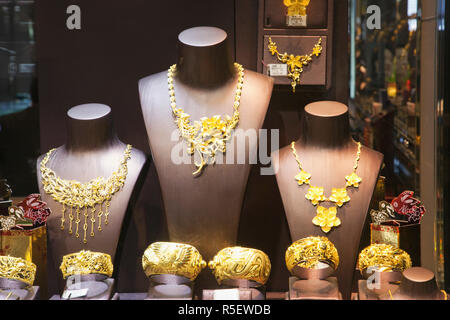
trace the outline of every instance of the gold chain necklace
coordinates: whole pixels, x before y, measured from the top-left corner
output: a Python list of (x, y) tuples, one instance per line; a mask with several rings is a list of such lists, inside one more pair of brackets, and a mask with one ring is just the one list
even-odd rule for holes
[(318, 41), (315, 45), (311, 54), (305, 55), (296, 55), (285, 53), (281, 54), (278, 50), (276, 43), (272, 41), (271, 37), (269, 37), (269, 43), (268, 48), (272, 55), (272, 56), (277, 55), (277, 59), (281, 62), (287, 64), (289, 71), (288, 77), (292, 80), (291, 84), (294, 93), (296, 90), (296, 86), (301, 84), (300, 82), (300, 78), (303, 72), (303, 67), (308, 65), (312, 61), (312, 57), (314, 56), (318, 57), (321, 53), (323, 49), (322, 46), (322, 37), (320, 37)]
[[(328, 233), (333, 227), (337, 227), (341, 225), (341, 221), (337, 216), (337, 209), (343, 206), (343, 205), (351, 200), (347, 193), (347, 188), (351, 187), (358, 188), (362, 180), (356, 173), (358, 168), (361, 152), (361, 143), (357, 142), (358, 149), (352, 173), (346, 176), (346, 186), (343, 188), (332, 188), (332, 194), (328, 199), (324, 194), (324, 188), (320, 187), (312, 186), (310, 182), (311, 178), (311, 174), (305, 171), (304, 170), (297, 154), (295, 146), (295, 142), (292, 142), (291, 147), (294, 156), (300, 170), (299, 174), (295, 176), (295, 180), (298, 181), (298, 186), (309, 185), (309, 189), (305, 197), (315, 206), (317, 206), (316, 216), (312, 221), (314, 225), (321, 227), (323, 232)], [(335, 204), (335, 206), (328, 208), (318, 205), (322, 202), (331, 202)]]
[[(125, 182), (128, 171), (127, 163), (131, 156), (132, 145), (127, 145), (123, 158), (117, 171), (113, 172), (111, 176), (107, 179), (100, 177), (93, 179), (86, 183), (82, 183), (75, 180), (65, 180), (58, 177), (55, 172), (46, 166), (49, 160), (51, 155), (56, 149), (50, 150), (42, 160), (40, 166), (44, 191), (52, 197), (56, 201), (62, 205), (61, 230), (65, 230), (65, 214), (68, 208), (70, 208), (69, 217), (69, 234), (73, 234), (73, 221), (76, 226), (75, 235), (78, 239), (80, 237), (79, 228), (81, 214), (84, 208), (84, 218), (83, 229), (84, 233), (83, 242), (87, 244), (87, 238), (88, 220), (90, 220), (91, 226), (90, 236), (94, 238), (94, 225), (98, 219), (97, 231), (102, 231), (102, 217), (104, 214), (104, 224), (108, 224), (109, 211), (110, 203), (112, 196), (122, 188)], [(89, 216), (88, 208), (90, 208), (90, 219)], [(106, 208), (103, 212), (103, 204)], [(99, 205), (99, 210), (95, 207)], [(75, 217), (73, 212), (75, 209)]]
[(183, 109), (177, 107), (174, 88), (174, 77), (176, 73), (176, 65), (172, 65), (168, 71), (168, 86), (170, 98), (170, 104), (180, 135), (188, 142), (188, 153), (191, 155), (198, 154), (200, 158), (200, 162), (194, 162), (197, 169), (193, 174), (195, 176), (202, 172), (204, 166), (210, 163), (214, 164), (217, 151), (224, 153), (226, 152), (226, 142), (232, 137), (232, 132), (238, 124), (240, 119), (240, 115), (239, 110), (244, 78), (244, 69), (241, 64), (235, 63), (238, 74), (238, 81), (236, 93), (234, 101), (234, 112), (232, 118), (227, 114), (224, 120), (219, 114), (210, 118), (204, 117), (197, 121), (192, 125), (190, 119), (190, 115), (186, 113)]

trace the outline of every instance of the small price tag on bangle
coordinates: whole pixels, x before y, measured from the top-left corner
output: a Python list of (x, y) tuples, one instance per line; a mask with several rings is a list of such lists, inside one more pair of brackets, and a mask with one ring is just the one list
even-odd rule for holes
[(68, 300), (69, 299), (74, 299), (79, 298), (86, 297), (88, 293), (89, 288), (84, 288), (86, 289), (70, 290), (66, 290), (63, 292), (62, 299)]
[(269, 64), (268, 67), (268, 75), (274, 77), (287, 77), (288, 75), (288, 68), (287, 64)]

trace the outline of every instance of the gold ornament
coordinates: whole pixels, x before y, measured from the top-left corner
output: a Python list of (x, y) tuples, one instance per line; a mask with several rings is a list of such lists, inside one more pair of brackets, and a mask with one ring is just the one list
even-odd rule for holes
[(142, 257), (142, 266), (144, 271), (147, 276), (165, 274), (175, 275), (184, 277), (192, 281), (195, 280), (199, 273), (206, 267), (206, 263), (197, 249), (191, 245), (168, 242), (157, 242), (150, 245), (145, 251)]
[(111, 176), (107, 179), (99, 177), (86, 183), (82, 183), (75, 180), (65, 180), (58, 177), (55, 172), (46, 166), (51, 156), (55, 149), (50, 150), (42, 160), (40, 166), (44, 191), (63, 206), (62, 211), (60, 230), (65, 230), (66, 213), (69, 212), (69, 234), (73, 234), (73, 221), (76, 226), (75, 235), (78, 239), (80, 235), (79, 225), (81, 221), (80, 215), (84, 215), (83, 229), (84, 233), (83, 242), (87, 244), (87, 235), (88, 225), (90, 221), (90, 236), (94, 238), (94, 231), (96, 221), (98, 231), (102, 231), (102, 218), (104, 215), (104, 222), (106, 226), (109, 222), (108, 218), (110, 213), (109, 209), (112, 196), (122, 188), (125, 182), (128, 171), (127, 162), (131, 157), (132, 145), (127, 145), (123, 158), (117, 171), (113, 172)]
[(108, 254), (97, 252), (86, 251), (82, 250), (82, 251), (64, 256), (62, 262), (60, 266), (60, 270), (62, 271), (63, 277), (65, 279), (70, 276), (74, 275), (78, 275), (101, 274), (111, 277), (113, 272), (113, 265), (111, 261), (111, 256)]
[(311, 0), (283, 0), (284, 5), (288, 8), (288, 12), (287, 15), (290, 16), (300, 16), (298, 15), (305, 16), (306, 14), (307, 6), (309, 5), (310, 1)]
[[(350, 187), (358, 188), (362, 180), (356, 173), (358, 168), (361, 152), (361, 143), (357, 143), (358, 148), (354, 166), (353, 167), (353, 172), (345, 177), (346, 181), (346, 187), (342, 188), (332, 188), (332, 194), (329, 198), (325, 196), (323, 187), (312, 186), (310, 181), (311, 177), (311, 174), (305, 171), (302, 166), (295, 147), (295, 142), (291, 142), (291, 146), (292, 152), (300, 170), (300, 173), (293, 178), (298, 182), (298, 186), (309, 185), (309, 188), (305, 196), (306, 199), (310, 200), (313, 205), (318, 207), (316, 211), (316, 216), (312, 221), (314, 225), (321, 227), (322, 231), (326, 233), (330, 232), (333, 228), (341, 225), (341, 221), (337, 216), (337, 209), (347, 203), (351, 200), (347, 192), (347, 188)], [(322, 202), (331, 202), (335, 204), (335, 207), (326, 208), (322, 206), (317, 206)]]
[(219, 114), (211, 118), (203, 117), (198, 121), (194, 121), (193, 125), (191, 124), (190, 115), (185, 112), (182, 108), (177, 107), (175, 95), (174, 80), (176, 72), (176, 65), (172, 65), (169, 69), (168, 74), (168, 85), (170, 100), (170, 104), (180, 136), (185, 139), (188, 144), (188, 152), (191, 156), (197, 153), (200, 158), (200, 162), (194, 162), (197, 169), (193, 174), (195, 176), (201, 173), (204, 167), (209, 164), (214, 164), (217, 152), (226, 153), (226, 142), (232, 137), (232, 133), (238, 124), (240, 119), (239, 109), (243, 87), (244, 77), (244, 69), (241, 64), (235, 63), (238, 74), (238, 83), (233, 106), (234, 110), (232, 117), (226, 115), (224, 120)]
[(9, 216), (0, 216), (0, 231), (8, 231), (16, 227), (32, 227), (33, 225), (33, 220), (25, 217), (24, 214), (25, 214), (22, 208), (20, 207), (14, 206), (10, 206), (8, 209)]
[(8, 256), (0, 256), (0, 278), (3, 278), (13, 280), (17, 280), (25, 283), (30, 286), (32, 286), (35, 280), (36, 266), (34, 263), (28, 261), (21, 258), (14, 257)]
[(269, 43), (268, 48), (272, 55), (272, 56), (276, 55), (278, 60), (283, 63), (287, 64), (289, 71), (288, 76), (291, 80), (291, 85), (294, 93), (296, 90), (296, 86), (301, 84), (300, 79), (302, 74), (304, 70), (303, 67), (308, 65), (312, 60), (313, 56), (318, 57), (322, 52), (322, 37), (320, 37), (318, 41), (315, 45), (311, 54), (307, 55), (296, 55), (285, 53), (281, 54), (278, 50), (276, 43), (272, 41), (271, 37), (269, 37)]
[(361, 183), (362, 179), (354, 172), (352, 174), (345, 177), (347, 181), (346, 187), (353, 187), (358, 188), (360, 183)]
[(361, 251), (359, 256), (358, 263), (359, 269), (361, 273), (370, 267), (377, 267), (379, 272), (383, 272), (398, 271), (402, 272), (411, 267), (412, 265), (411, 259), (408, 253), (401, 249), (395, 247), (391, 245), (383, 244), (373, 244)]
[(313, 224), (320, 227), (326, 233), (328, 233), (333, 227), (337, 227), (341, 225), (341, 221), (337, 216), (337, 208), (335, 207), (325, 208), (321, 206), (318, 206), (317, 210), (317, 214), (315, 218), (313, 220)]
[(379, 210), (374, 210), (373, 208), (370, 212), (370, 215), (372, 219), (372, 222), (379, 225), (380, 224), (387, 221), (395, 219), (395, 210), (391, 203), (384, 201), (380, 201), (379, 204)]
[(220, 284), (225, 280), (244, 280), (253, 281), (263, 285), (266, 283), (269, 277), (271, 269), (271, 265), (269, 257), (262, 251), (255, 249), (239, 247), (231, 247), (223, 249), (217, 253), (213, 260), (209, 262), (208, 267), (213, 270), (213, 272), (218, 283)]
[(308, 191), (305, 197), (306, 197), (306, 199), (310, 200), (313, 205), (317, 205), (321, 202), (326, 200), (326, 198), (324, 194), (324, 188), (320, 187), (315, 187), (311, 186), (308, 190)]
[(8, 215), (10, 216), (0, 216), (0, 231), (8, 231), (16, 227), (16, 216), (12, 215)]
[(351, 200), (347, 193), (347, 192), (346, 188), (332, 188), (332, 194), (329, 200), (337, 204), (338, 207), (342, 207), (343, 205)]
[(337, 270), (339, 263), (339, 257), (338, 252), (334, 244), (325, 237), (308, 237), (303, 239), (302, 239), (295, 242), (288, 248), (285, 255), (286, 265), (288, 269), (291, 273), (296, 266), (308, 269), (316, 269), (319, 262), (322, 262), (327, 264), (334, 269)]

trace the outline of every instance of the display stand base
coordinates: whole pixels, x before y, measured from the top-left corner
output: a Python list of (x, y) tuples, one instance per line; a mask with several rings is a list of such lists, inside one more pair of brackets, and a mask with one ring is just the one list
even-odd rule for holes
[(115, 293), (111, 300), (145, 300), (147, 297), (148, 293)]
[(16, 280), (8, 279), (4, 278), (0, 278), (0, 300), (39, 300), (39, 292), (40, 286), (29, 286), (24, 282)]
[(184, 277), (175, 275), (170, 275), (154, 275), (149, 277), (150, 282), (150, 286), (145, 300), (193, 300), (194, 282)]
[(39, 300), (39, 286), (35, 286), (27, 288), (5, 289), (1, 289), (0, 294), (0, 300)]
[(396, 284), (384, 283), (380, 289), (374, 289), (372, 290), (367, 287), (367, 280), (359, 280), (358, 283), (358, 294), (359, 300), (380, 300), (381, 297), (387, 295), (390, 289), (391, 293), (392, 293), (397, 290), (399, 286)]
[(203, 289), (202, 299), (205, 300), (265, 300), (266, 292), (266, 288), (260, 284), (253, 281), (243, 280), (225, 280), (222, 284), (220, 289), (211, 290)]
[(61, 296), (57, 295), (53, 296), (50, 300), (109, 300), (113, 294), (114, 283), (114, 279), (108, 278), (106, 276), (98, 275), (92, 275), (88, 276), (80, 276), (79, 281), (74, 282), (69, 278), (67, 281), (65, 290)]
[(233, 289), (224, 289), (206, 290), (208, 289), (203, 290), (202, 299), (203, 300), (253, 300), (252, 298), (253, 294), (252, 289), (244, 289), (237, 288)]
[(307, 280), (301, 280), (296, 277), (289, 277), (289, 288), (288, 299), (291, 300), (342, 300), (342, 296), (339, 291), (337, 277), (331, 277), (324, 280), (315, 279)]

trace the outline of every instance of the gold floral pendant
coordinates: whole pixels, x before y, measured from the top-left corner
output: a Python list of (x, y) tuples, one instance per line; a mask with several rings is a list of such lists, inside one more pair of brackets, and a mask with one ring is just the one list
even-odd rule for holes
[(342, 207), (343, 205), (351, 200), (347, 193), (347, 192), (346, 188), (332, 188), (332, 195), (329, 199), (329, 201), (331, 201), (337, 204), (339, 206), (337, 207)]
[(337, 208), (335, 207), (326, 208), (319, 205), (317, 209), (317, 213), (316, 217), (312, 220), (313, 224), (319, 227), (321, 227), (322, 231), (326, 233), (330, 232), (332, 228), (337, 227), (341, 225), (341, 221), (337, 216)]
[(295, 180), (298, 181), (299, 186), (303, 185), (304, 184), (310, 184), (311, 174), (302, 170), (296, 177), (295, 175)]

